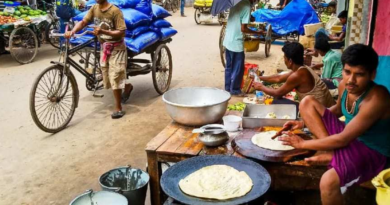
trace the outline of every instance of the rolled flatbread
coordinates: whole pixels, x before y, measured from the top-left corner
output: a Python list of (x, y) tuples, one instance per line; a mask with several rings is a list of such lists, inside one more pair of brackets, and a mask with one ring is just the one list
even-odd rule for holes
[(270, 131), (266, 132), (261, 132), (253, 136), (251, 140), (253, 144), (266, 149), (273, 150), (283, 151), (292, 150), (295, 148), (287, 145), (283, 145), (281, 140), (280, 142), (278, 139), (279, 138), (274, 139), (270, 139), (278, 132), (276, 131)]
[(189, 195), (201, 198), (223, 200), (234, 198), (241, 197), (247, 194), (253, 188), (253, 183), (250, 177), (243, 171), (239, 171), (230, 166), (222, 165), (214, 165), (205, 167), (194, 172), (183, 179), (180, 180), (179, 185), (180, 189), (185, 193)]

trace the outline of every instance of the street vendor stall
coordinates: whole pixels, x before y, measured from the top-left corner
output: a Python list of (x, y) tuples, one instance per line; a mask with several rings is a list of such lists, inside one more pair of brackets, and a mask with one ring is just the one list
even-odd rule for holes
[[(318, 190), (321, 177), (326, 170), (327, 166), (310, 166), (302, 159), (315, 155), (314, 151), (296, 149), (283, 145), (276, 139), (273, 145), (264, 142), (259, 144), (255, 140), (260, 135), (268, 135), (280, 131), (285, 121), (297, 118), (295, 105), (276, 105), (258, 108), (265, 105), (254, 105), (248, 106), (243, 110), (241, 106), (228, 106), (231, 111), (226, 111), (227, 106), (226, 102), (230, 98), (226, 92), (215, 88), (190, 88), (173, 89), (164, 94), (163, 99), (167, 106), (168, 112), (175, 122), (171, 123), (146, 145), (145, 150), (147, 154), (148, 170), (150, 177), (151, 205), (165, 204), (167, 205), (186, 204), (257, 204), (262, 203), (255, 198), (245, 200), (254, 193), (249, 192), (236, 198), (221, 201), (217, 199), (205, 199), (201, 197), (197, 197), (187, 191), (183, 183), (192, 183), (195, 187), (193, 180), (198, 172), (203, 172), (202, 179), (195, 179), (207, 188), (208, 175), (205, 170), (212, 169), (214, 165), (227, 165), (241, 172), (247, 173), (249, 177), (254, 176), (243, 166), (234, 165), (239, 158), (245, 158), (260, 164), (258, 171), (266, 170), (262, 176), (256, 178), (253, 184), (260, 183), (267, 187), (267, 175), (271, 179), (270, 190), (275, 191), (293, 191)], [(223, 129), (227, 129), (227, 117), (236, 116), (243, 119), (241, 129), (236, 127), (237, 131), (229, 132), (227, 140), (217, 144), (209, 144), (207, 140), (213, 140), (213, 135)], [(311, 140), (314, 136), (300, 130), (295, 130), (294, 133), (300, 135), (306, 140)], [(221, 113), (225, 115), (223, 118), (225, 126), (221, 128), (218, 124), (214, 124), (195, 129), (203, 124), (214, 123), (221, 123)], [(167, 162), (178, 163), (171, 166), (163, 173), (161, 165)], [(273, 112), (276, 119), (268, 116), (267, 112)], [(210, 196), (210, 194), (204, 194), (200, 193), (199, 196)], [(237, 184), (247, 183), (237, 180)], [(219, 169), (230, 170), (223, 166)], [(237, 111), (232, 110), (233, 107), (241, 110)], [(289, 119), (282, 117), (289, 114)], [(260, 192), (258, 197), (265, 193)], [(220, 181), (224, 181), (222, 175)], [(211, 116), (218, 116), (216, 119)], [(204, 139), (206, 135), (209, 139)], [(225, 136), (216, 134), (221, 137)], [(265, 144), (270, 147), (266, 148)]]
[(44, 28), (46, 27), (48, 18), (46, 12), (39, 10), (35, 10), (27, 6), (20, 6), (20, 3), (14, 2), (8, 2), (3, 12), (0, 12), (0, 33), (4, 34), (1, 35), (6, 44), (12, 56), (15, 60), (21, 64), (24, 64), (32, 62), (36, 56), (39, 48), (44, 38)]

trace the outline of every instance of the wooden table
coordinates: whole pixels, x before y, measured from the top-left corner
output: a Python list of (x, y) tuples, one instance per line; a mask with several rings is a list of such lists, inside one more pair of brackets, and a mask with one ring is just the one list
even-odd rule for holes
[[(193, 127), (188, 127), (172, 122), (154, 138), (148, 143), (146, 147), (148, 166), (148, 172), (150, 176), (150, 196), (152, 205), (161, 205), (164, 201), (163, 194), (160, 185), (160, 178), (162, 173), (161, 166), (161, 162), (178, 162), (195, 156), (206, 155), (215, 155), (219, 154), (226, 155), (231, 155), (241, 157), (243, 156), (235, 152), (231, 145), (231, 141), (234, 139), (235, 135), (229, 133), (230, 139), (225, 145), (214, 148), (205, 147), (197, 138), (199, 134), (192, 134)], [(279, 190), (295, 190), (318, 189), (321, 176), (326, 171), (326, 167), (307, 167), (299, 163), (293, 164), (258, 162), (267, 169), (271, 176), (272, 181), (271, 188)]]

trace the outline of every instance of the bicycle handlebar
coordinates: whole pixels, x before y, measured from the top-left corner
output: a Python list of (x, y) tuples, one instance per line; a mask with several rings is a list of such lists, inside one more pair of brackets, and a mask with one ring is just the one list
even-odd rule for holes
[[(52, 36), (57, 37), (64, 37), (65, 34), (63, 33), (54, 33), (54, 31), (52, 31), (51, 34)], [(88, 30), (80, 34), (74, 34), (73, 37), (77, 37), (75, 38), (80, 37), (86, 35), (89, 31)]]

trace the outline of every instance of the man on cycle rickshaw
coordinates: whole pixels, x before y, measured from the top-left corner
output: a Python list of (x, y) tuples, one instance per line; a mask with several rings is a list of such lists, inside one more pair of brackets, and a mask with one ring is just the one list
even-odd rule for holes
[[(67, 31), (65, 34), (65, 38), (69, 38), (92, 22), (95, 24), (93, 34), (98, 37), (101, 47), (101, 55), (100, 64), (103, 76), (103, 84), (106, 89), (112, 88), (115, 100), (115, 110), (111, 115), (113, 119), (118, 119), (124, 116), (125, 113), (122, 109), (121, 103), (125, 103), (129, 98), (133, 87), (130, 83), (126, 83), (127, 52), (124, 40), (126, 27), (123, 15), (119, 8), (111, 4), (106, 0), (96, 0), (96, 5), (92, 6), (82, 21), (78, 22), (75, 26), (72, 31)], [(124, 90), (122, 95), (123, 88)]]

